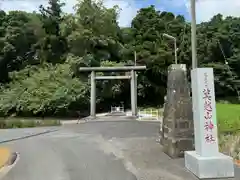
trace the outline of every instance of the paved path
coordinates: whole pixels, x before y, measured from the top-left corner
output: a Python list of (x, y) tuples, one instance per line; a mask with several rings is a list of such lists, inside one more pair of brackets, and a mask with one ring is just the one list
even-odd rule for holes
[(107, 180), (126, 180), (135, 180), (136, 178), (131, 172), (127, 171), (121, 161), (117, 159), (111, 154), (107, 154), (98, 148), (98, 144), (90, 141), (88, 135), (74, 133), (63, 130), (53, 133), (9, 143), (7, 144), (20, 153), (20, 159), (15, 167), (10, 171), (8, 175), (3, 178), (3, 180), (47, 180), (45, 179), (54, 180)]
[[(173, 160), (161, 152), (161, 147), (156, 141), (158, 138), (159, 123), (149, 122), (130, 121), (98, 122), (90, 122), (78, 125), (74, 124), (70, 124), (59, 127), (57, 131), (21, 140), (4, 143), (20, 153), (20, 159), (16, 166), (9, 173), (3, 180), (92, 180), (173, 180), (195, 180), (196, 178), (185, 170), (183, 159)], [(24, 133), (23, 129), (17, 133)], [(238, 175), (236, 179), (240, 179)]]

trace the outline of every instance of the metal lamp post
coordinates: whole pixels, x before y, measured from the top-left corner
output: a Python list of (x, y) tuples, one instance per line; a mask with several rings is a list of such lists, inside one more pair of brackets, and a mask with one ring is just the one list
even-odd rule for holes
[(174, 46), (175, 60), (175, 64), (177, 64), (177, 49), (178, 51), (177, 47), (177, 43), (176, 40), (177, 42), (176, 38), (170, 35), (164, 33), (163, 36), (174, 41)]

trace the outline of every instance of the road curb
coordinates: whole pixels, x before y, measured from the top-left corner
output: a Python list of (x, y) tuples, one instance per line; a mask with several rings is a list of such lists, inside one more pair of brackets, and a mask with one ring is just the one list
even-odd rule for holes
[(28, 138), (37, 136), (53, 132), (58, 131), (59, 130), (47, 130), (42, 132), (36, 133), (34, 133), (18, 137), (14, 138), (8, 138), (10, 139), (0, 141), (0, 145), (1, 144), (5, 143), (19, 140), (23, 139), (27, 139)]
[(80, 119), (82, 120), (75, 120), (67, 121), (63, 121), (61, 122), (64, 127), (64, 125), (75, 124), (81, 124), (95, 122), (130, 122), (134, 121), (143, 122), (157, 122), (161, 123), (163, 121), (159, 120), (155, 120), (143, 119), (137, 119), (130, 117), (131, 118), (127, 117), (126, 119), (114, 120), (104, 119), (106, 120), (97, 117), (96, 119), (91, 118), (87, 117), (85, 118)]
[(0, 169), (0, 179), (1, 179), (5, 176), (6, 176), (9, 171), (15, 166), (20, 158), (20, 157), (19, 153), (15, 152), (13, 153), (11, 153), (7, 161)]
[(102, 122), (132, 122), (135, 120), (90, 120), (85, 123), (89, 123)]
[(79, 122), (75, 121), (76, 122), (63, 123), (63, 127), (64, 125), (75, 124), (81, 124), (97, 122), (131, 122), (135, 121), (140, 122), (157, 122), (161, 123), (161, 121), (159, 120), (142, 120), (132, 119), (128, 118), (130, 119), (113, 120), (107, 120), (95, 119), (97, 120), (90, 119), (80, 120)]
[(11, 155), (11, 151), (7, 148), (5, 147), (0, 147), (0, 169), (5, 166), (8, 162)]
[(137, 119), (136, 120), (136, 121), (143, 122), (159, 122), (160, 124), (161, 120), (146, 120), (148, 119), (145, 120), (141, 119), (143, 120)]
[(71, 124), (82, 124), (87, 122), (84, 120), (64, 120), (62, 121), (61, 122), (62, 127), (63, 126)]

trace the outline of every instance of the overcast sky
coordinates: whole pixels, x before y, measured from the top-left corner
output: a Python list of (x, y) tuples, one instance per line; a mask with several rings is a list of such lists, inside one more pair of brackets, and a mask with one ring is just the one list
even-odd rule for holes
[[(133, 18), (136, 14), (139, 8), (146, 7), (150, 5), (155, 5), (158, 10), (170, 11), (177, 15), (179, 14), (184, 15), (187, 20), (190, 20), (190, 17), (188, 7), (189, 0), (105, 0), (105, 6), (110, 7), (117, 5), (122, 9), (119, 20), (120, 26), (128, 26)], [(197, 22), (207, 21), (214, 15), (220, 13), (225, 16), (229, 16), (229, 15), (233, 16), (240, 17), (240, 0), (197, 0)], [(40, 4), (47, 4), (47, 0), (0, 0), (1, 9), (8, 11), (11, 10), (21, 10), (30, 11), (37, 10)], [(69, 12), (73, 12), (72, 6), (73, 7), (77, 0), (63, 0), (66, 4), (63, 11)]]

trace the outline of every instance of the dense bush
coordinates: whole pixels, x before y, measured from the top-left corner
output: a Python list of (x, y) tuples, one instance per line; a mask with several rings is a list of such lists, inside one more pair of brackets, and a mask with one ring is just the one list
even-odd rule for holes
[(73, 71), (71, 71), (71, 62), (62, 64), (55, 65), (57, 66), (49, 65), (44, 67), (40, 67), (33, 72), (30, 70), (31, 76), (27, 76), (26, 69), (22, 71), (13, 73), (13, 80), (7, 88), (3, 89), (3, 91), (0, 95), (0, 116), (7, 116), (12, 114), (19, 115), (35, 116), (50, 115), (48, 116), (57, 115), (64, 115), (68, 111), (72, 109), (68, 108), (73, 105), (81, 105), (88, 104), (88, 96), (85, 95), (88, 93), (88, 88), (87, 84), (82, 82), (77, 78), (73, 78)]

